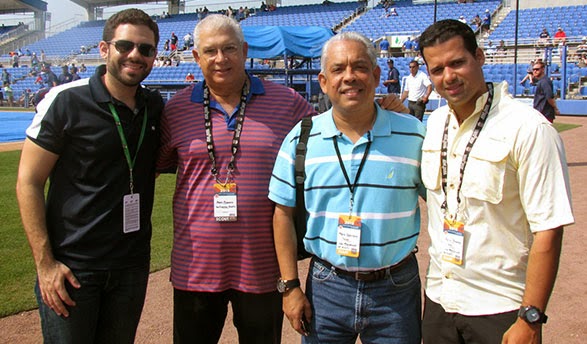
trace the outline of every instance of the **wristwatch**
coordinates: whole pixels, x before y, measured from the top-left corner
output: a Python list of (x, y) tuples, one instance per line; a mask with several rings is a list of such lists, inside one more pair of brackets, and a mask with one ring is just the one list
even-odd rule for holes
[(518, 313), (518, 316), (528, 323), (531, 324), (542, 324), (547, 322), (548, 317), (535, 306), (521, 306)]
[(298, 278), (290, 280), (284, 280), (280, 278), (277, 283), (277, 291), (280, 293), (284, 293), (294, 288), (296, 288), (300, 286), (300, 281)]

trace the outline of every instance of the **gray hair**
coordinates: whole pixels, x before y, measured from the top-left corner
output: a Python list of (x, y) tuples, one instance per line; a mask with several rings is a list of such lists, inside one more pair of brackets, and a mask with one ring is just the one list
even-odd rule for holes
[(365, 47), (368, 55), (373, 67), (377, 67), (377, 52), (371, 41), (368, 38), (361, 34), (356, 32), (343, 32), (332, 37), (325, 43), (322, 49), (321, 58), (321, 73), (325, 73), (326, 68), (327, 56), (327, 52), (332, 42), (343, 41), (348, 40), (357, 42), (363, 44)]
[(237, 21), (225, 15), (217, 14), (213, 14), (206, 16), (203, 20), (199, 21), (195, 28), (193, 33), (194, 49), (197, 50), (199, 46), (200, 33), (202, 29), (209, 29), (214, 31), (219, 30), (225, 30), (227, 29), (233, 31), (238, 41), (241, 45), (245, 42), (244, 35), (240, 26)]

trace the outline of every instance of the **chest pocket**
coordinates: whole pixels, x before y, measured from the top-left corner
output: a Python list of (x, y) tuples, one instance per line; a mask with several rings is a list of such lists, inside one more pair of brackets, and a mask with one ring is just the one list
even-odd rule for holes
[(475, 144), (472, 150), (466, 167), (461, 190), (462, 195), (468, 198), (474, 198), (496, 204), (502, 201), (503, 195), (503, 190), (509, 152), (509, 147), (506, 143), (486, 138), (484, 139), (479, 138)]
[(441, 142), (438, 140), (425, 139), (423, 143), (421, 169), (422, 180), (426, 188), (430, 190), (437, 190), (441, 188)]

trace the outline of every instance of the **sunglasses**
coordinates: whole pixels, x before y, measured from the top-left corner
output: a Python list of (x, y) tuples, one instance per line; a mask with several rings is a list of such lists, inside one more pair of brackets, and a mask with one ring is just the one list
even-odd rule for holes
[(156, 54), (156, 49), (153, 45), (142, 43), (136, 43), (126, 40), (119, 40), (115, 41), (108, 41), (107, 44), (113, 44), (118, 52), (122, 54), (126, 54), (131, 52), (136, 46), (140, 54), (145, 57), (152, 57)]
[(534, 68), (531, 70), (536, 71), (538, 71), (542, 69), (543, 68)]

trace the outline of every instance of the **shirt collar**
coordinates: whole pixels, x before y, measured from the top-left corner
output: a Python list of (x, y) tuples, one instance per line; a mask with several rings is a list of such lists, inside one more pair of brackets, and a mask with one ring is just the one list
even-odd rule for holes
[[(373, 136), (387, 136), (391, 134), (391, 123), (390, 116), (383, 115), (384, 110), (375, 101), (374, 103), (376, 110), (376, 118), (372, 131)], [(321, 130), (321, 134), (323, 138), (331, 138), (340, 135), (340, 132), (336, 126), (334, 121), (332, 112), (333, 108), (332, 107), (324, 113), (328, 118), (323, 129)]]
[[(508, 82), (504, 81), (500, 83), (493, 83), (494, 87), (494, 92), (493, 99), (491, 107), (493, 107), (500, 102), (502, 95), (508, 95)], [(488, 91), (480, 96), (476, 101), (475, 108), (471, 116), (470, 116), (462, 123), (464, 124), (471, 120), (475, 117), (475, 121), (480, 115), (487, 100), (488, 96)], [(454, 111), (449, 105), (450, 113), (456, 116)]]
[[(258, 78), (254, 76), (248, 74), (250, 82), (250, 90), (247, 96), (247, 102), (249, 102), (253, 94), (258, 95), (265, 93), (264, 88), (262, 81)], [(203, 103), (203, 90), (204, 82), (199, 82), (194, 85), (191, 96), (191, 101), (194, 103)]]

